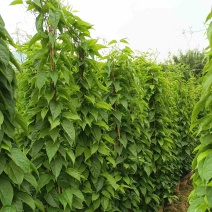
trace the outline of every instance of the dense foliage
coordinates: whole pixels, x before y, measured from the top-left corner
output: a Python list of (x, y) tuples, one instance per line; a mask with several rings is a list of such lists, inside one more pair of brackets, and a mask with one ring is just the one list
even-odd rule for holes
[(32, 172), (35, 168), (33, 164), (27, 159), (25, 150), (19, 147), (19, 144), (15, 140), (15, 131), (20, 123), (24, 127), (23, 118), (15, 111), (15, 100), (16, 78), (15, 69), (20, 71), (20, 67), (9, 49), (8, 45), (16, 46), (15, 45), (12, 40), (5, 28), (4, 22), (0, 15), (0, 162), (0, 207), (2, 212), (11, 211), (23, 211), (23, 203), (30, 205), (34, 211), (35, 209), (35, 204), (30, 195), (30, 186), (37, 186), (37, 183), (35, 179), (32, 174)]
[(194, 76), (197, 78), (201, 77), (203, 68), (207, 62), (207, 58), (204, 51), (200, 51), (197, 49), (193, 50), (189, 50), (184, 53), (181, 51), (178, 52), (178, 55), (173, 55), (172, 58), (174, 64), (184, 66), (184, 74), (183, 72), (185, 79), (191, 78), (189, 77)]
[[(8, 43), (13, 44), (6, 30), (0, 32), (4, 48), (0, 49), (1, 58), (0, 63), (1, 85), (0, 100), (1, 152), (0, 156), (2, 161), (0, 168), (0, 183), (5, 186), (0, 189), (0, 211), (46, 211), (50, 212), (63, 211), (80, 211), (91, 212), (95, 211), (146, 212), (156, 211), (167, 200), (172, 200), (176, 186), (182, 175), (190, 170), (190, 166), (193, 156), (192, 151), (196, 146), (196, 140), (189, 131), (191, 111), (198, 96), (198, 86), (194, 78), (184, 79), (183, 66), (171, 64), (156, 64), (142, 55), (136, 56), (123, 38), (120, 42), (126, 46), (120, 49), (117, 41), (113, 40), (106, 46), (99, 44), (98, 40), (90, 38), (90, 30), (92, 26), (75, 15), (69, 7), (65, 7), (57, 0), (28, 0), (24, 3), (36, 16), (36, 24), (37, 33), (26, 43), (19, 47), (19, 51), (26, 56), (21, 73), (15, 74), (15, 68), (20, 68), (7, 48)], [(20, 114), (15, 113), (14, 88), (17, 75), (17, 100), (16, 109)], [(108, 54), (103, 57), (98, 51), (104, 48), (108, 48)], [(5, 187), (11, 190), (9, 198), (5, 199)], [(16, 0), (11, 4), (20, 4), (22, 0)]]
[[(192, 116), (192, 123), (191, 128), (196, 128), (195, 133), (200, 136), (200, 145), (196, 149), (196, 155), (193, 161), (192, 167), (195, 172), (193, 179), (194, 190), (192, 192), (190, 196), (190, 207), (188, 211), (191, 212), (195, 211), (199, 212), (212, 211), (212, 186), (211, 188), (212, 182), (212, 147), (211, 120), (212, 114), (211, 105), (212, 101), (211, 89), (212, 83), (211, 79), (212, 75), (212, 57), (211, 59), (212, 53), (212, 22), (210, 22), (207, 32), (207, 36), (209, 41), (209, 46), (207, 56), (208, 54), (208, 61), (204, 68), (203, 73), (204, 73), (202, 85), (202, 92), (200, 100), (197, 103), (194, 108)], [(206, 19), (206, 23), (207, 22), (211, 21), (212, 13), (210, 13)]]

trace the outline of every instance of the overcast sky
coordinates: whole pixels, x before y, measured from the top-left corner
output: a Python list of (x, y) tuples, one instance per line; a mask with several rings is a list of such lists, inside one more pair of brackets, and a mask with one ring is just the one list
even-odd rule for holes
[[(197, 48), (202, 49), (206, 47), (208, 43), (206, 38), (204, 21), (210, 10), (212, 4), (210, 0), (64, 0), (64, 3), (72, 6), (74, 10), (78, 10), (77, 15), (84, 20), (94, 25), (94, 29), (92, 33), (92, 37), (99, 37), (104, 38), (109, 41), (115, 39), (127, 38), (131, 48), (135, 50), (146, 51), (150, 49), (160, 52), (160, 57), (164, 57), (169, 51), (175, 53), (179, 49), (184, 50)], [(6, 27), (10, 33), (13, 33), (19, 29), (19, 34), (24, 34), (25, 31), (29, 34), (33, 34), (34, 23), (30, 15), (25, 12), (25, 8), (19, 5), (15, 6), (7, 6), (13, 1), (7, 0), (0, 0), (1, 5), (0, 12), (6, 24)], [(18, 35), (13, 34), (13, 38)]]

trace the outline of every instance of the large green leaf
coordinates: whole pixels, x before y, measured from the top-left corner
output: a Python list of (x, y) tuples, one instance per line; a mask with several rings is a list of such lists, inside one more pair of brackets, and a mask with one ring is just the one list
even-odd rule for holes
[(23, 4), (23, 1), (21, 0), (15, 0), (9, 5), (12, 5)]
[(36, 19), (36, 28), (38, 32), (42, 32), (43, 30), (43, 24), (44, 18), (43, 14), (39, 14)]
[(52, 163), (52, 172), (54, 175), (56, 179), (57, 179), (61, 171), (63, 164), (62, 158), (60, 157), (58, 158), (56, 158)]
[(105, 176), (111, 186), (116, 190), (118, 187), (118, 186), (114, 177), (108, 173), (104, 173), (103, 176)]
[(112, 106), (109, 104), (105, 102), (99, 102), (94, 105), (98, 108), (109, 110), (113, 110)]
[(10, 161), (5, 168), (5, 170), (11, 180), (16, 184), (21, 185), (21, 182), (22, 184), (24, 178), (24, 174), (23, 170), (12, 161)]
[(18, 194), (17, 192), (17, 198), (21, 199), (24, 203), (28, 205), (34, 212), (35, 208), (35, 203), (32, 197), (28, 194), (23, 192), (19, 192)]
[(212, 154), (207, 154), (209, 155), (205, 158), (202, 169), (205, 171), (202, 172), (202, 176), (201, 176), (205, 181), (207, 184), (210, 180), (211, 178), (212, 180)]
[(12, 148), (11, 151), (11, 157), (12, 159), (16, 164), (18, 166), (25, 172), (23, 173), (29, 173), (31, 171), (30, 164), (30, 163), (27, 157), (23, 153), (20, 149), (16, 148)]
[(1, 160), (0, 167), (0, 173), (1, 175), (4, 170), (6, 163), (6, 159), (4, 155), (0, 155), (0, 162)]
[(52, 25), (54, 29), (58, 29), (57, 28), (60, 18), (61, 14), (61, 10), (57, 9), (58, 10), (54, 11), (50, 9), (49, 12), (49, 21), (51, 25)]
[(1, 111), (0, 112), (0, 128), (1, 130), (1, 126), (4, 120), (4, 117)]
[(75, 162), (75, 158), (76, 160), (74, 152), (70, 149), (67, 151), (67, 153), (71, 160), (74, 166)]
[(37, 186), (37, 182), (35, 178), (32, 174), (25, 174), (24, 177), (25, 180), (27, 181), (36, 189), (38, 185)]
[(54, 119), (55, 119), (60, 115), (61, 111), (61, 106), (58, 102), (52, 101), (50, 103), (50, 110), (54, 121)]
[(4, 41), (1, 40), (1, 37), (0, 40), (0, 62), (4, 64), (5, 68), (9, 63), (10, 58), (9, 55), (9, 50), (7, 46), (4, 42)]
[(52, 159), (55, 155), (59, 148), (60, 144), (60, 142), (58, 141), (54, 142), (51, 140), (50, 140), (46, 142), (46, 149), (47, 155), (49, 159), (49, 161), (50, 163)]
[(52, 175), (50, 174), (43, 174), (43, 176), (42, 174), (38, 180), (38, 190), (39, 190), (44, 186), (49, 183), (52, 179)]
[(16, 208), (14, 207), (16, 206), (11, 205), (13, 206), (3, 206), (0, 211), (1, 212), (17, 212)]
[(62, 194), (65, 199), (71, 208), (72, 208), (73, 196), (73, 191), (72, 190), (68, 188), (68, 189), (63, 190)]
[(102, 169), (100, 161), (99, 162), (98, 158), (93, 158), (91, 164), (90, 170), (92, 175), (93, 175), (94, 178), (98, 179), (99, 176), (101, 172), (101, 168)]
[(69, 175), (76, 179), (76, 180), (80, 181), (82, 180), (80, 179), (85, 177), (79, 173), (76, 169), (72, 168), (68, 168), (66, 171)]
[(75, 129), (72, 122), (67, 119), (64, 119), (62, 122), (62, 126), (64, 130), (72, 141), (75, 141)]
[(34, 3), (41, 8), (41, 5), (40, 0), (33, 0)]
[(10, 182), (7, 180), (3, 178), (0, 178), (0, 195), (1, 201), (3, 205), (11, 205), (12, 203), (12, 201), (14, 197), (14, 191), (12, 186)]
[(83, 201), (85, 200), (84, 197), (83, 193), (78, 189), (73, 189), (73, 195), (74, 195)]
[(101, 203), (103, 210), (103, 211), (107, 211), (107, 209), (109, 205), (109, 198), (105, 197), (102, 197), (101, 199)]
[(39, 90), (45, 85), (46, 78), (47, 76), (46, 71), (43, 70), (41, 71), (37, 74), (36, 83)]

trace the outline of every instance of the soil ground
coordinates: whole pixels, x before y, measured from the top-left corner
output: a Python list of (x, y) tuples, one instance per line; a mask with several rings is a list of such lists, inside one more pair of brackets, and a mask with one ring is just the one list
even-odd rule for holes
[(164, 208), (164, 212), (187, 212), (187, 210), (189, 206), (188, 201), (188, 197), (191, 192), (193, 189), (191, 182), (190, 181), (186, 184), (188, 185), (181, 186), (179, 189), (179, 191), (177, 195), (178, 196), (178, 200), (174, 201), (170, 204), (169, 204)]

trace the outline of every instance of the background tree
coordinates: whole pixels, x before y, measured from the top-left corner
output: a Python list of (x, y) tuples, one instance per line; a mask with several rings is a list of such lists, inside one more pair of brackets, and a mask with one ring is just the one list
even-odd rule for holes
[(206, 59), (204, 49), (203, 51), (197, 50), (199, 49), (195, 49), (193, 50), (189, 50), (184, 53), (183, 51), (179, 51), (177, 55), (173, 55), (172, 58), (174, 64), (183, 66), (185, 67), (184, 77), (186, 80), (192, 76), (192, 75), (198, 78), (201, 76), (202, 72), (203, 69), (207, 61), (207, 57)]

